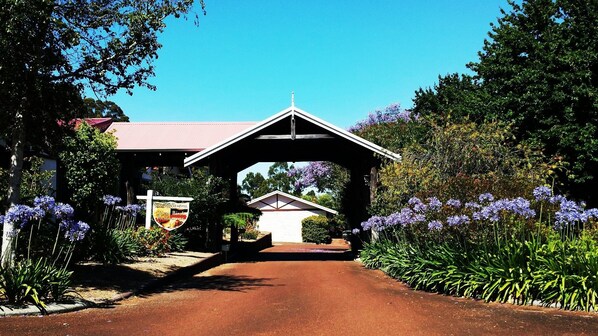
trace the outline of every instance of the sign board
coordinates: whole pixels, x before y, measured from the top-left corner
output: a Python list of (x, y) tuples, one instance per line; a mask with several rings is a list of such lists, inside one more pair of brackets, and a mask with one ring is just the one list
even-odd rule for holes
[(186, 221), (188, 217), (189, 213), (189, 202), (153, 202), (153, 218), (156, 223), (161, 227), (169, 231), (176, 229), (183, 225)]
[(146, 201), (146, 208), (145, 229), (151, 229), (152, 219), (161, 227), (170, 231), (178, 228), (186, 222), (189, 214), (189, 202), (193, 201), (193, 198), (189, 197), (161, 196), (154, 196), (154, 190), (148, 190), (146, 196), (136, 196), (137, 199)]

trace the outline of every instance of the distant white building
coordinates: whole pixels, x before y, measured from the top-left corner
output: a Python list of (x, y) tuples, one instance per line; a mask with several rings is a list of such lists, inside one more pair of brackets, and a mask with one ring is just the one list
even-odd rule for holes
[(272, 242), (302, 242), (301, 226), (301, 222), (304, 218), (315, 215), (323, 215), (325, 216), (337, 214), (337, 211), (280, 191), (274, 191), (258, 198), (252, 200), (246, 205), (261, 210), (263, 213), (258, 222), (258, 229), (261, 231), (272, 232)]

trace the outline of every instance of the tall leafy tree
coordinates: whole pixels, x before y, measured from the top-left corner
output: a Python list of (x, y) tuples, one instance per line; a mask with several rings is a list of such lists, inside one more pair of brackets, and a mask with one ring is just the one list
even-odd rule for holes
[(492, 28), (482, 50), (479, 54), (479, 61), (469, 65), (481, 81), (485, 91), (492, 97), (489, 117), (511, 121), (516, 125), (518, 139), (544, 146), (546, 154), (561, 157), (570, 164), (568, 171), (562, 176), (575, 196), (589, 198), (594, 203), (598, 201), (598, 119), (598, 2), (594, 0), (524, 0), (520, 4), (509, 0), (510, 11), (502, 10), (502, 16)]
[(438, 82), (431, 88), (421, 88), (416, 91), (413, 101), (414, 105), (412, 112), (416, 116), (431, 118), (437, 123), (443, 123), (448, 121), (457, 122), (462, 122), (467, 120), (474, 121), (481, 121), (485, 119), (488, 113), (490, 97), (480, 84), (473, 76), (454, 73), (443, 76), (438, 76)]
[[(153, 64), (160, 46), (157, 35), (164, 30), (166, 17), (185, 15), (192, 10), (194, 0), (163, 0), (141, 1), (107, 0), (0, 0), (0, 96), (0, 119), (0, 133), (10, 144), (10, 156), (8, 200), (12, 205), (18, 202), (25, 143), (31, 143), (46, 146), (53, 142), (60, 133), (56, 126), (59, 120), (70, 120), (81, 107), (81, 92), (85, 87), (101, 95), (110, 95), (123, 88), (129, 92), (137, 85), (154, 89), (146, 80), (155, 73)], [(13, 231), (12, 224), (4, 223), (3, 256), (10, 239), (6, 235)], [(203, 11), (203, 0), (198, 0)]]
[(115, 103), (111, 101), (98, 100), (91, 98), (86, 98), (83, 100), (84, 106), (84, 117), (93, 118), (111, 118), (117, 122), (128, 122), (129, 118), (120, 107)]
[(248, 196), (252, 199), (259, 197), (266, 194), (271, 191), (269, 186), (268, 181), (262, 174), (258, 172), (254, 173), (253, 172), (249, 172), (242, 181), (241, 188)]
[(295, 189), (295, 185), (296, 177), (288, 172), (295, 167), (286, 162), (276, 162), (268, 168), (268, 184), (271, 190), (277, 190), (288, 193), (297, 193)]

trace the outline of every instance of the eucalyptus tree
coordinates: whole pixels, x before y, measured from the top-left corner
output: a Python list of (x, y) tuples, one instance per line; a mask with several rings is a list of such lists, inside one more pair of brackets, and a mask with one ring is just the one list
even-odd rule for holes
[[(10, 156), (8, 202), (13, 205), (19, 201), (19, 189), (25, 144), (47, 147), (60, 136), (60, 126), (64, 126), (82, 107), (81, 94), (86, 88), (101, 96), (111, 95), (122, 89), (131, 94), (134, 87), (141, 86), (154, 89), (147, 81), (154, 73), (154, 61), (157, 57), (159, 48), (158, 35), (165, 29), (165, 18), (186, 16), (193, 12), (196, 23), (198, 18), (197, 12), (206, 9), (202, 0), (194, 7), (194, 0), (162, 0), (144, 1), (122, 0), (0, 0), (0, 96), (0, 134), (10, 146)], [(4, 238), (13, 230), (11, 224), (4, 222)], [(7, 238), (3, 240), (3, 253), (7, 247)]]
[(545, 150), (545, 154), (559, 158), (569, 163), (567, 170), (562, 176), (574, 196), (583, 198), (594, 204), (598, 202), (598, 109), (598, 0), (527, 0), (514, 2), (509, 0), (510, 9), (502, 11), (502, 15), (492, 28), (477, 61), (468, 65), (481, 81), (484, 89), (489, 95), (491, 108), (488, 118), (506, 120), (516, 125), (516, 135), (521, 140), (541, 145)]

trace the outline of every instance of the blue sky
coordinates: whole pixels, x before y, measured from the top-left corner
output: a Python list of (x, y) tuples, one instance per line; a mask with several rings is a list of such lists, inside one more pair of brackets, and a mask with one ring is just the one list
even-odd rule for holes
[(499, 7), (507, 8), (507, 0), (472, 0), (316, 1), (304, 0), (300, 1), (264, 0), (255, 1), (207, 0), (207, 16), (200, 16), (199, 28), (192, 21), (169, 19), (167, 28), (160, 38), (163, 47), (156, 62), (156, 76), (149, 81), (158, 87), (156, 92), (137, 87), (132, 97), (123, 92), (108, 98), (118, 104), (133, 121), (260, 121), (290, 105), (290, 92), (295, 92), (297, 106), (323, 119), (345, 128), (366, 117), (369, 112), (395, 102), (409, 108), (416, 89), (433, 85), (440, 73), (467, 72), (465, 64), (476, 59), (492, 23), (500, 14)]

